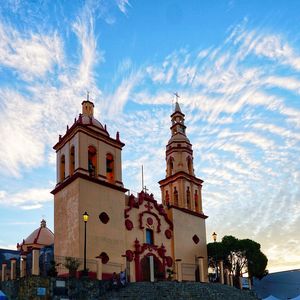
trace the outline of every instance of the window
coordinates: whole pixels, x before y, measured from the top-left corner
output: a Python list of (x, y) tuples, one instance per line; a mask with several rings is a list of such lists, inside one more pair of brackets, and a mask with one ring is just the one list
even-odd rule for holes
[(199, 210), (198, 195), (197, 190), (195, 190), (194, 201), (195, 199), (195, 210), (198, 211)]
[(191, 199), (189, 187), (187, 187), (186, 196), (187, 201), (187, 205), (188, 209), (191, 209)]
[(154, 237), (153, 230), (150, 229), (146, 229), (146, 243), (152, 245), (154, 244)]
[(113, 155), (109, 153), (106, 156), (106, 176), (109, 182), (114, 182), (114, 162)]
[(178, 206), (178, 192), (175, 186), (174, 188), (174, 205)]
[(70, 150), (70, 176), (72, 176), (74, 172), (75, 168), (75, 149), (73, 145)]
[(169, 176), (173, 175), (173, 159), (171, 156), (168, 161), (167, 170), (167, 175)]
[(169, 200), (169, 194), (167, 189), (165, 196), (165, 203), (168, 207), (170, 203)]
[(62, 182), (65, 178), (65, 155), (62, 155), (60, 159), (60, 182)]
[(97, 167), (96, 169), (97, 163), (97, 152), (95, 147), (91, 146), (89, 146), (88, 149), (88, 167), (89, 175), (93, 177), (95, 177), (97, 173)]
[(192, 160), (189, 156), (187, 159), (187, 161), (188, 171), (190, 175), (193, 175)]

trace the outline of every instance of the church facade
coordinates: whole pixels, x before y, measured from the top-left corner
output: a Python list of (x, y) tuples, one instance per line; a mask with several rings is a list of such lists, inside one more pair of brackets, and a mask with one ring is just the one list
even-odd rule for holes
[[(122, 164), (121, 153), (124, 146), (117, 131), (116, 137), (111, 137), (106, 128), (94, 116), (94, 104), (88, 99), (82, 102), (82, 112), (72, 125), (54, 146), (57, 154), (57, 183), (53, 191), (54, 197), (54, 256), (83, 258), (85, 237), (84, 232), (85, 226), (81, 216), (87, 211), (89, 215), (86, 237), (86, 251), (87, 259), (101, 259), (100, 278), (108, 278), (112, 273), (125, 269), (131, 281), (142, 281), (165, 278), (170, 270), (174, 271), (176, 279), (208, 281), (205, 219), (208, 217), (203, 212), (201, 191), (203, 181), (195, 176), (193, 165), (193, 154), (192, 145), (186, 135), (185, 117), (177, 101), (171, 119), (171, 137), (166, 146), (166, 177), (159, 181), (163, 203), (158, 203), (152, 195), (143, 190), (137, 196), (129, 195), (122, 181)], [(89, 268), (90, 272), (99, 272), (99, 266)]]

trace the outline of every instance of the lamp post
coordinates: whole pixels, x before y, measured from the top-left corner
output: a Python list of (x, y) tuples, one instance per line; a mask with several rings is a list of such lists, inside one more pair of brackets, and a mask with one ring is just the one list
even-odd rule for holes
[(85, 225), (84, 230), (84, 270), (83, 272), (85, 277), (87, 275), (86, 262), (86, 225), (88, 221), (89, 217), (88, 213), (86, 211), (83, 215), (84, 227)]
[(214, 231), (212, 235), (215, 246), (215, 256), (216, 272), (216, 279), (218, 279), (218, 272), (217, 257), (217, 249), (216, 245), (217, 235)]

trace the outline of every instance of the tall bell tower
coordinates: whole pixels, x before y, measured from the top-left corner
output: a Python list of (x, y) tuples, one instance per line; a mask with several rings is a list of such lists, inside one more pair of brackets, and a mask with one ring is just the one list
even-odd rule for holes
[(163, 203), (168, 206), (172, 205), (179, 208), (182, 208), (199, 213), (203, 213), (201, 190), (203, 181), (195, 176), (193, 164), (193, 154), (192, 145), (186, 135), (186, 129), (184, 115), (181, 110), (178, 102), (176, 101), (174, 112), (171, 115), (171, 137), (166, 147), (166, 177), (159, 182), (162, 194)]
[(192, 145), (186, 134), (185, 116), (182, 112), (177, 98), (174, 111), (171, 115), (171, 137), (166, 146), (166, 174), (165, 179), (159, 181), (161, 190), (162, 202), (166, 206), (168, 215), (174, 225), (172, 241), (172, 254), (174, 259), (182, 262), (182, 271), (186, 280), (194, 280), (195, 276), (199, 276), (199, 269), (193, 267), (197, 265), (197, 261), (201, 260), (202, 280), (208, 281), (207, 268), (207, 256), (205, 219), (208, 217), (203, 213), (202, 202), (202, 185), (203, 181), (195, 175), (193, 163), (194, 159)]
[(122, 182), (122, 175), (121, 152), (124, 145), (121, 141), (117, 132), (115, 138), (111, 137), (106, 128), (94, 116), (94, 103), (88, 98), (82, 102), (82, 111), (74, 121), (71, 127), (67, 126), (66, 134), (60, 135), (58, 141), (53, 148), (56, 150), (57, 160), (57, 183), (53, 191), (54, 197), (54, 209), (55, 255), (83, 258), (84, 250), (84, 224), (82, 216), (86, 211), (89, 215), (87, 225), (86, 248), (87, 258), (94, 258), (100, 255), (115, 263), (122, 263), (122, 255), (125, 250), (124, 214), (125, 204), (125, 189)]

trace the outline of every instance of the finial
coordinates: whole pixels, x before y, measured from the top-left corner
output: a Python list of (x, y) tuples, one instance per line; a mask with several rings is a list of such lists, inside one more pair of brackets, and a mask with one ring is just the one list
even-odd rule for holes
[(89, 101), (89, 91), (87, 91), (87, 101)]
[(179, 94), (177, 93), (179, 92), (175, 92), (174, 94), (176, 98), (176, 103), (178, 103), (178, 98), (180, 98)]
[(117, 131), (116, 136), (116, 140), (119, 141), (120, 141), (120, 138), (119, 131)]
[(44, 228), (46, 227), (46, 223), (45, 219), (42, 219), (41, 223), (41, 227), (45, 227)]

